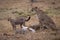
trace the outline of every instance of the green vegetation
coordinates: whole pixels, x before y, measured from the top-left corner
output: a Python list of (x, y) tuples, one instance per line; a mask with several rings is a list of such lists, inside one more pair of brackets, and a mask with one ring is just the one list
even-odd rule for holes
[[(35, 15), (35, 12), (34, 12), (23, 10), (16, 8), (0, 8), (0, 19), (5, 18), (7, 18), (10, 14), (17, 17), (22, 16), (27, 17), (28, 15), (32, 16)], [(45, 11), (49, 16), (60, 16), (60, 10), (57, 8), (50, 8)]]
[(13, 16), (16, 17), (22, 16), (27, 17), (28, 15), (32, 16), (36, 14), (35, 13), (30, 11), (23, 10), (16, 8), (0, 8), (0, 19), (4, 19), (10, 17), (8, 16), (13, 17)]
[(25, 17), (29, 15), (31, 16), (36, 14), (30, 11), (19, 11), (21, 12), (17, 11), (13, 11), (15, 12), (12, 12), (12, 14), (15, 14), (19, 16), (24, 16)]
[(60, 10), (57, 10), (53, 8), (48, 9), (46, 10), (47, 14), (51, 16), (54, 15), (58, 15), (59, 17), (60, 13)]

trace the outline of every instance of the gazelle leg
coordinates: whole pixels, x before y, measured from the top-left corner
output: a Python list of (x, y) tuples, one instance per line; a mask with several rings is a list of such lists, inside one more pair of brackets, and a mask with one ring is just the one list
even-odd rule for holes
[(13, 24), (12, 25), (13, 30), (16, 30), (16, 26), (17, 25)]

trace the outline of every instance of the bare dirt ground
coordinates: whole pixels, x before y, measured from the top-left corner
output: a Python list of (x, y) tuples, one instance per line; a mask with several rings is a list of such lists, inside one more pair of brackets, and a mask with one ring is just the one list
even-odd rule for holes
[[(17, 14), (11, 14), (15, 12), (16, 13), (21, 13), (19, 12), (29, 13), (26, 11), (30, 10), (28, 9), (32, 7), (30, 6), (29, 7), (30, 3), (28, 3), (29, 1), (24, 0), (26, 1), (22, 0), (23, 1), (19, 0), (18, 1), (16, 0), (10, 0), (12, 1), (8, 0), (10, 1), (6, 0), (4, 1), (0, 0), (0, 40), (60, 40), (60, 12), (59, 13), (59, 14), (58, 15), (54, 14), (49, 15), (51, 14), (47, 14), (53, 19), (56, 24), (57, 31), (46, 30), (40, 31), (35, 32), (37, 33), (32, 33), (29, 31), (25, 34), (15, 34), (13, 30), (12, 31), (12, 27), (9, 21), (7, 21), (8, 16), (9, 17), (15, 18), (19, 15)], [(52, 8), (56, 8), (54, 9), (59, 10), (55, 12), (56, 13), (58, 13), (58, 11), (60, 11), (60, 0), (48, 0), (50, 1), (46, 0), (40, 0), (40, 2), (38, 3), (34, 3), (34, 4), (33, 8), (35, 6), (41, 7), (40, 8), (45, 11), (47, 9)], [(27, 22), (26, 23), (26, 24), (29, 28), (29, 26), (35, 24), (39, 24), (39, 22), (37, 21), (39, 21), (37, 17), (35, 16), (37, 15), (31, 16), (32, 18)], [(55, 4), (51, 2), (53, 2), (57, 3)], [(20, 25), (16, 26), (19, 27), (19, 26)], [(16, 12), (16, 11), (17, 11), (18, 12)], [(51, 17), (51, 15), (52, 15), (52, 16)], [(6, 33), (7, 33), (7, 34), (6, 35)]]

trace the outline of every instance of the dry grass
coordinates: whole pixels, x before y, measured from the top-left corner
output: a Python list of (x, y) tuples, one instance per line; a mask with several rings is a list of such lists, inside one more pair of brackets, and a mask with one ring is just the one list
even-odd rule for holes
[[(15, 18), (21, 16), (25, 16), (29, 15), (33, 18), (30, 19), (30, 21), (26, 22), (26, 25), (29, 26), (35, 24), (39, 24), (39, 22), (37, 21), (39, 21), (35, 14), (30, 11), (31, 8), (30, 3), (26, 3), (29, 1), (26, 2), (26, 0), (23, 2), (23, 0), (22, 1), (22, 2), (19, 0), (20, 1), (15, 0), (11, 1), (13, 0), (9, 1), (11, 0), (7, 1), (5, 1), (1, 2), (1, 0), (0, 1), (0, 40), (60, 40), (60, 0), (52, 1), (54, 0), (48, 0), (50, 1), (46, 0), (41, 0), (41, 2), (39, 3), (34, 3), (34, 6), (38, 6), (39, 7), (43, 10), (45, 10), (45, 12), (47, 12), (48, 15), (53, 19), (56, 24), (57, 27), (55, 27), (59, 30), (55, 31), (48, 30), (40, 31), (35, 32), (37, 33), (32, 33), (28, 31), (26, 34), (15, 34), (13, 30), (12, 31), (12, 27), (10, 23), (10, 22), (7, 21), (7, 18), (10, 17)], [(52, 2), (55, 2), (57, 4), (52, 4)], [(4, 33), (7, 33), (7, 35), (4, 35)], [(17, 6), (16, 7), (16, 5), (17, 5)], [(46, 9), (47, 9), (48, 10), (46, 10)], [(36, 23), (33, 23), (34, 22)], [(18, 25), (18, 27), (19, 27), (19, 26)]]
[[(10, 23), (6, 20), (0, 20), (0, 40), (9, 40), (7, 39), (12, 40), (59, 40), (59, 36), (60, 38), (59, 34), (60, 35), (58, 31), (57, 34), (55, 30), (55, 32), (53, 31), (48, 30), (38, 31), (35, 33), (28, 32), (25, 34), (15, 34), (13, 30), (12, 31), (12, 27)], [(29, 22), (28, 21), (26, 25), (28, 26), (33, 24), (33, 21), (37, 21), (35, 22), (38, 23), (38, 20), (34, 20), (38, 17), (33, 16), (31, 20)], [(60, 22), (58, 21), (57, 20), (57, 19), (60, 20), (59, 18), (55, 19), (57, 17), (53, 17), (53, 20), (55, 20), (55, 22), (57, 25), (58, 26), (58, 25)], [(2, 35), (5, 33), (7, 33), (7, 35)], [(29, 23), (32, 22), (32, 24)], [(34, 19), (34, 17), (35, 17), (35, 18)], [(58, 27), (57, 27), (57, 28), (58, 28)]]

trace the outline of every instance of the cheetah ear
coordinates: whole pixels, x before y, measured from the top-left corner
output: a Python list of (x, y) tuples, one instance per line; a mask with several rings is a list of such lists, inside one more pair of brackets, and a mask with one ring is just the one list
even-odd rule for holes
[(38, 7), (34, 7), (30, 10), (32, 11), (36, 10)]

